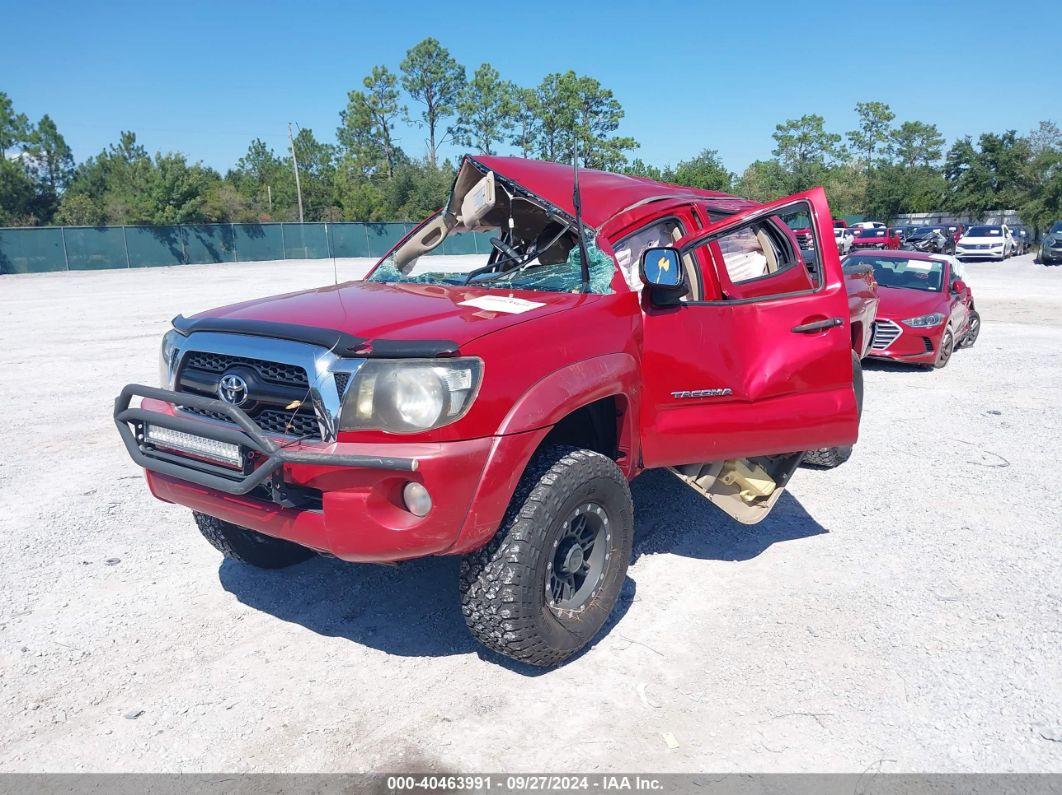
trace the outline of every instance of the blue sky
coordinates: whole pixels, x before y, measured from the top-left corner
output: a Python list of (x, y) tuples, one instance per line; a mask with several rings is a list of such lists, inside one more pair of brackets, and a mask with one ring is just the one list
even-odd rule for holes
[[(935, 122), (948, 139), (1004, 129), (1030, 130), (1043, 118), (1062, 123), (1062, 50), (1058, 1), (873, 3), (787, 2), (579, 2), (339, 2), (135, 2), (61, 3), (0, 1), (0, 16), (7, 28), (0, 51), (0, 86), (33, 121), (48, 112), (81, 160), (117, 140), (120, 129), (134, 130), (148, 150), (180, 151), (224, 172), (257, 136), (278, 149), (285, 146), (288, 120), (313, 130), (319, 139), (333, 141), (346, 95), (376, 63), (396, 70), (407, 49), (426, 36), (436, 36), (470, 72), (485, 59), (518, 84), (536, 85), (547, 72), (571, 69), (597, 78), (617, 95), (627, 112), (621, 131), (642, 143), (635, 155), (655, 164), (673, 163), (708, 147), (717, 149), (731, 171), (770, 154), (774, 124), (812, 112), (825, 116), (828, 128), (841, 134), (855, 126), (854, 104), (864, 99), (888, 102), (899, 118)], [(410, 155), (424, 154), (423, 132), (402, 128), (399, 141)]]

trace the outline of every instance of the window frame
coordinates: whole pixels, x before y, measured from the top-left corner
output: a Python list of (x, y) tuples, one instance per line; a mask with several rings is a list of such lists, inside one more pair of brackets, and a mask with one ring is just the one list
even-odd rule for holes
[[(697, 217), (692, 205), (685, 205), (677, 208), (670, 208), (666, 214), (659, 216), (635, 226), (614, 241), (610, 241), (613, 257), (616, 261), (618, 271), (622, 274), (622, 270), (619, 265), (617, 250), (626, 241), (653, 226), (671, 221), (677, 225), (682, 237), (691, 233), (686, 230), (686, 225), (681, 217), (675, 214), (676, 209), (680, 211), (683, 207), (690, 210), (690, 215), (696, 224)], [(696, 265), (696, 258), (691, 254), (695, 266), (691, 270), (684, 265), (683, 271), (693, 270), (697, 281), (697, 285), (691, 285), (691, 293), (695, 287), (699, 295), (704, 295), (704, 286), (703, 277)], [(635, 274), (640, 273), (640, 255), (638, 262), (633, 264), (635, 268)], [(628, 285), (630, 292), (636, 293), (640, 292), (633, 289)], [(679, 251), (680, 261), (683, 257), (685, 252)], [(693, 303), (693, 301), (683, 301), (682, 303)], [(674, 240), (671, 240), (671, 247), (673, 247)]]
[[(821, 234), (813, 203), (808, 198), (800, 198), (793, 202), (773, 209), (766, 217), (755, 213), (744, 223), (732, 228), (694, 240), (679, 249), (680, 255), (712, 244), (718, 239), (734, 232), (746, 226), (751, 226), (773, 216), (781, 215), (790, 208), (803, 207), (809, 219), (809, 227), (817, 244), (816, 251), (821, 251)], [(692, 300), (684, 302), (684, 306), (734, 306), (807, 296), (825, 292), (827, 284), (825, 264), (821, 263), (822, 274), (818, 285), (808, 289), (747, 298)], [(787, 271), (793, 265), (767, 275), (743, 281), (742, 284), (774, 277)], [(713, 255), (711, 264), (718, 280), (718, 274)], [(739, 214), (735, 213), (726, 217), (732, 217)]]

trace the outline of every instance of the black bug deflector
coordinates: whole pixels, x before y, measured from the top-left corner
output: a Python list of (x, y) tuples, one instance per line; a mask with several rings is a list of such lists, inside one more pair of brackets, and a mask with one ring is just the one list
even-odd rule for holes
[[(312, 452), (293, 450), (282, 446), (268, 436), (244, 411), (221, 400), (130, 383), (115, 400), (114, 420), (130, 455), (137, 464), (148, 470), (234, 495), (246, 494), (264, 483), (286, 463), (413, 472), (418, 466), (417, 459)], [(244, 466), (239, 470), (159, 449), (145, 440), (145, 424), (237, 446), (243, 454)], [(222, 414), (238, 427), (232, 428), (206, 421), (130, 407), (133, 396), (144, 397), (190, 408)]]

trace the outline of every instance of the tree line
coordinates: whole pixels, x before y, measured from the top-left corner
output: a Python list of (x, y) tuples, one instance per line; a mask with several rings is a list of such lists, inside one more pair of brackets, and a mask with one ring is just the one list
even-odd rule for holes
[[(305, 220), (417, 220), (438, 206), (454, 178), (455, 164), (439, 155), (447, 143), (481, 154), (512, 154), (568, 163), (577, 152), (586, 167), (623, 172), (690, 186), (727, 191), (762, 202), (824, 184), (835, 215), (864, 214), (887, 222), (904, 212), (948, 211), (978, 215), (992, 209), (1018, 209), (1027, 223), (1042, 226), (1062, 216), (1062, 133), (1051, 121), (1022, 136), (1013, 130), (957, 139), (949, 148), (935, 124), (914, 120), (898, 121), (887, 103), (858, 102), (856, 128), (843, 134), (829, 130), (823, 117), (812, 113), (775, 126), (773, 157), (752, 163), (739, 175), (728, 171), (712, 148), (674, 165), (654, 165), (630, 156), (639, 142), (617, 132), (625, 113), (612, 91), (593, 78), (570, 71), (547, 74), (537, 86), (525, 87), (507, 80), (487, 62), (470, 73), (435, 38), (428, 38), (409, 49), (395, 72), (386, 65), (375, 65), (348, 97), (340, 112), (335, 145), (319, 141), (311, 129), (299, 129), (291, 142), (299, 169)], [(0, 225), (44, 225), (158, 224), (298, 220), (297, 197), (290, 150), (276, 151), (258, 138), (225, 175), (177, 152), (150, 154), (132, 132), (122, 132), (118, 142), (79, 164), (49, 115), (34, 124), (0, 91)], [(406, 151), (398, 141), (413, 129), (424, 141), (418, 152)]]

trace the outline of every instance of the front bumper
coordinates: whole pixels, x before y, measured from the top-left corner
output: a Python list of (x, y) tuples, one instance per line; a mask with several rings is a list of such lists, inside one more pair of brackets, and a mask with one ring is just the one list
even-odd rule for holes
[(1039, 255), (1040, 260), (1045, 264), (1054, 264), (1052, 263), (1062, 262), (1062, 248), (1046, 247), (1041, 247)]
[[(441, 443), (394, 442), (385, 444), (301, 443), (283, 446), (260, 430), (244, 412), (222, 401), (130, 384), (115, 402), (115, 420), (132, 459), (144, 468), (150, 490), (158, 498), (270, 536), (280, 538), (350, 561), (387, 562), (444, 553), (466, 552), (485, 543), (497, 527), (525, 463), (546, 431)], [(241, 446), (249, 465), (240, 473), (156, 448), (144, 440), (144, 423)], [(405, 507), (401, 491), (410, 480), (423, 484), (434, 502), (426, 517), (417, 517)], [(174, 409), (173, 403), (226, 414), (236, 425), (186, 416)], [(134, 394), (145, 398), (139, 408), (128, 407)]]
[(983, 249), (973, 250), (958, 248), (955, 255), (959, 260), (974, 259), (989, 259), (993, 260), (1000, 259), (1004, 259), (1005, 255), (1004, 249)]
[[(931, 328), (912, 328), (894, 319), (891, 323), (900, 328), (900, 333), (886, 347), (877, 349), (873, 346), (879, 338), (877, 333), (872, 341), (872, 346), (867, 355), (868, 357), (915, 364), (931, 364), (936, 361), (945, 326), (944, 324)], [(886, 318), (878, 318), (887, 322)]]

